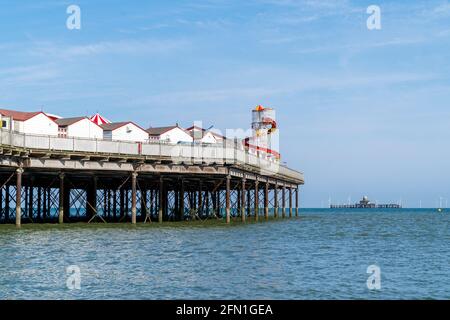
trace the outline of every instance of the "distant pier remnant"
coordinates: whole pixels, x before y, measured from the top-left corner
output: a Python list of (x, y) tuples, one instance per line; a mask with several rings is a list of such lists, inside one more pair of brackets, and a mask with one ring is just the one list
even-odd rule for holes
[(339, 205), (331, 204), (329, 208), (336, 209), (344, 208), (349, 209), (355, 209), (368, 208), (372, 209), (376, 208), (381, 209), (379, 208), (387, 209), (391, 208), (392, 209), (399, 209), (403, 207), (399, 204), (379, 204), (373, 203), (369, 200), (367, 196), (364, 196), (362, 200), (361, 199), (359, 203), (351, 204), (337, 204)]

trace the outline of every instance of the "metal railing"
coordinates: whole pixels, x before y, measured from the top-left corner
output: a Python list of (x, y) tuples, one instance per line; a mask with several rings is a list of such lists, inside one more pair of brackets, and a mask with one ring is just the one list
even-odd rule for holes
[(258, 168), (263, 174), (268, 175), (279, 174), (294, 179), (303, 181), (303, 174), (264, 157), (262, 153), (253, 154), (246, 151), (243, 146), (235, 140), (224, 140), (224, 143), (214, 144), (198, 144), (194, 143), (182, 144), (170, 144), (162, 142), (135, 142), (95, 139), (72, 137), (64, 138), (56, 136), (27, 134), (0, 129), (0, 145), (29, 149), (46, 151), (75, 152), (82, 152), (113, 156), (142, 156), (153, 157), (159, 159), (168, 158), (175, 163), (179, 163), (194, 164), (198, 163), (211, 164), (228, 164), (242, 166), (249, 166)]

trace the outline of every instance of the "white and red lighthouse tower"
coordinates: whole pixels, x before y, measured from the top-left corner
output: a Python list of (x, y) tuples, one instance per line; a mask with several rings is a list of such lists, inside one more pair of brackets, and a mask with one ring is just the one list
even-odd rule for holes
[(245, 139), (245, 145), (249, 150), (249, 152), (257, 154), (261, 157), (264, 157), (270, 160), (278, 162), (280, 160), (279, 145), (279, 133), (277, 127), (275, 110), (271, 108), (265, 108), (259, 104), (252, 112), (252, 137)]

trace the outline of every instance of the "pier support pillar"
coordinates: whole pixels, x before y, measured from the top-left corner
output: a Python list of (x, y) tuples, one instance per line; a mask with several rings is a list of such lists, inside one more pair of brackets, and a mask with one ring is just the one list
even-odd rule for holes
[(3, 191), (1, 187), (0, 190), (0, 220), (3, 214)]
[(10, 186), (7, 184), (5, 187), (5, 221), (9, 223), (10, 217)]
[(87, 189), (87, 197), (86, 210), (88, 222), (94, 215), (98, 214), (97, 213), (97, 177), (93, 177), (92, 182), (92, 183)]
[(269, 182), (267, 182), (265, 183), (264, 198), (264, 209), (265, 219), (268, 220), (269, 218)]
[(203, 199), (202, 188), (203, 190), (202, 180), (200, 180), (199, 183), (198, 200), (198, 205), (197, 212), (201, 217), (203, 214)]
[(240, 208), (241, 212), (241, 218), (242, 222), (246, 222), (246, 184), (246, 178), (242, 179), (241, 198), (241, 204)]
[(123, 218), (125, 214), (125, 209), (124, 211), (125, 205), (125, 191), (123, 187), (121, 187), (119, 193), (119, 211), (120, 219), (122, 219)]
[(141, 219), (147, 217), (149, 213), (148, 212), (148, 205), (147, 207), (148, 199), (148, 192), (146, 188), (144, 186), (141, 190), (140, 188), (141, 195), (140, 199), (141, 217)]
[(217, 205), (216, 209), (216, 213), (217, 217), (222, 217), (221, 208), (221, 191), (216, 191), (216, 205)]
[(117, 219), (117, 193), (115, 189), (113, 191), (113, 218), (115, 222)]
[(208, 218), (209, 218), (210, 210), (210, 202), (209, 189), (206, 189), (205, 192), (205, 209), (204, 211), (207, 217)]
[(287, 186), (283, 185), (282, 192), (282, 218), (285, 218), (286, 216), (286, 196), (285, 198), (286, 192), (286, 187)]
[(131, 198), (132, 196), (132, 206), (131, 210), (132, 216), (132, 224), (136, 224), (136, 213), (137, 211), (136, 206), (137, 202), (136, 197), (136, 188), (137, 174), (138, 173), (134, 172), (132, 174), (131, 184), (132, 192)]
[(299, 189), (297, 186), (295, 193), (296, 197), (295, 202), (296, 200), (295, 208), (296, 206), (296, 214), (295, 214), (297, 218), (299, 215)]
[(184, 217), (184, 211), (185, 205), (184, 200), (185, 190), (184, 179), (181, 179), (180, 193), (179, 196), (179, 205), (178, 220), (182, 221)]
[(289, 189), (289, 218), (292, 218), (293, 216), (293, 191), (291, 187)]
[(277, 218), (278, 218), (279, 209), (278, 205), (278, 183), (276, 183), (274, 189), (274, 217)]
[(35, 179), (33, 175), (31, 178), (30, 176), (30, 182), (28, 196), (28, 211), (27, 215), (31, 222), (33, 218), (33, 199), (34, 201), (33, 195), (34, 187), (33, 187)]
[(226, 223), (229, 224), (231, 220), (231, 218), (230, 213), (231, 215), (230, 206), (230, 187), (231, 177), (229, 176), (227, 176), (226, 181)]
[(164, 195), (164, 181), (162, 177), (160, 178), (159, 191), (159, 197), (158, 202), (159, 206), (158, 211), (158, 222), (161, 223), (163, 222), (163, 215), (164, 199), (163, 201)]
[(39, 185), (39, 187), (37, 187), (37, 216), (38, 220), (41, 220), (42, 204), (42, 189)]
[(247, 217), (250, 217), (251, 213), (251, 187), (249, 187), (249, 189), (247, 191)]
[(70, 200), (70, 196), (71, 190), (70, 192), (70, 187), (67, 182), (67, 177), (65, 177), (64, 182), (64, 189), (62, 194), (63, 200), (62, 198), (63, 204), (63, 212), (66, 219), (67, 221), (70, 217), (70, 207), (71, 205)]
[(19, 167), (16, 171), (16, 216), (15, 223), (16, 227), (21, 227), (21, 199), (22, 181), (22, 177), (23, 169)]
[(254, 199), (255, 205), (254, 209), (255, 217), (255, 221), (258, 221), (259, 219), (259, 182), (257, 179), (255, 182), (255, 195)]
[(59, 176), (59, 203), (58, 220), (59, 224), (62, 224), (64, 221), (64, 173), (60, 173)]
[(239, 215), (241, 211), (241, 187), (240, 189), (238, 185), (235, 187), (237, 188), (236, 201), (236, 214)]

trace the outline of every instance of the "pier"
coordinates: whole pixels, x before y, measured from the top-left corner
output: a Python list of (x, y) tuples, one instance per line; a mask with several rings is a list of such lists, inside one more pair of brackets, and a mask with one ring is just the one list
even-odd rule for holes
[(36, 135), (15, 132), (10, 130), (0, 130), (0, 223), (15, 223), (17, 227), (24, 223), (118, 222), (135, 224), (140, 223), (205, 219), (223, 219), (228, 223), (237, 220), (244, 222), (248, 219), (267, 220), (271, 216), (283, 218), (299, 216), (299, 187), (305, 183), (302, 173), (265, 158), (262, 154), (250, 152), (234, 139), (216, 145), (188, 144), (173, 145), (160, 142), (151, 143), (116, 141)]
[(373, 203), (369, 200), (367, 196), (365, 196), (358, 202), (360, 203), (350, 204), (330, 204), (330, 208), (333, 209), (400, 209), (402, 208), (401, 204), (379, 204)]

